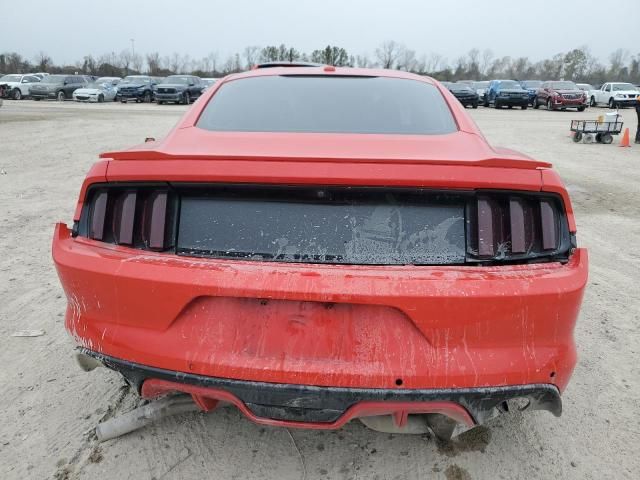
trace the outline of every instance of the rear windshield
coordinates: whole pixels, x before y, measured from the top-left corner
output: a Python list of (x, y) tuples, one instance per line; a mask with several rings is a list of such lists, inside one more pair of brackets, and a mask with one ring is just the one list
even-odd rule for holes
[(214, 131), (350, 133), (377, 134), (408, 134), (427, 135), (451, 133), (457, 130), (455, 121), (443, 97), (434, 85), (412, 80), (380, 77), (294, 76), (264, 76), (235, 80), (222, 85), (205, 108), (197, 124), (199, 128)]

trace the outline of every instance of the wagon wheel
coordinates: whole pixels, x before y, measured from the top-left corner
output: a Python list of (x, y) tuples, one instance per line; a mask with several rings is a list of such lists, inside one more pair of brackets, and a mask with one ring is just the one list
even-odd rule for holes
[(582, 132), (576, 131), (573, 137), (573, 141), (576, 143), (578, 143), (582, 140), (583, 136)]
[(611, 144), (613, 140), (613, 136), (612, 135), (608, 133), (605, 133), (601, 135), (601, 142), (604, 144)]

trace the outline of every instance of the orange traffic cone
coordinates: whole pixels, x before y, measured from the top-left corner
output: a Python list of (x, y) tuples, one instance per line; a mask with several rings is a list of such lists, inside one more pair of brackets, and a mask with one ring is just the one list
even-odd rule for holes
[(626, 128), (621, 141), (620, 147), (630, 147), (630, 139), (629, 128)]

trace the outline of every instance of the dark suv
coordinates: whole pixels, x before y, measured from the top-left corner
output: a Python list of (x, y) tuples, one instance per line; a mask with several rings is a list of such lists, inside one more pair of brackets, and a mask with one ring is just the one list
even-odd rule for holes
[(478, 107), (479, 101), (479, 96), (475, 89), (473, 89), (471, 85), (462, 83), (448, 83), (446, 86), (464, 107), (470, 106), (475, 109)]
[(158, 78), (145, 75), (129, 75), (124, 78), (122, 82), (118, 86), (118, 90), (116, 99), (121, 101), (122, 103), (126, 103), (131, 99), (135, 100), (137, 104), (141, 102), (150, 103), (153, 98), (153, 87), (160, 82)]
[(514, 106), (520, 106), (522, 110), (526, 110), (529, 104), (529, 94), (517, 81), (511, 80), (492, 80), (489, 85), (485, 93), (484, 100), (484, 106), (489, 107), (492, 103), (497, 110), (505, 106), (511, 108)]
[(38, 101), (42, 99), (54, 99), (61, 101), (72, 98), (73, 92), (77, 89), (84, 87), (89, 83), (87, 77), (82, 75), (47, 75), (39, 82), (33, 84), (30, 88), (30, 95), (34, 100)]
[(162, 104), (166, 102), (171, 102), (185, 104), (189, 104), (194, 100), (200, 96), (205, 86), (199, 77), (188, 75), (172, 75), (167, 77), (159, 84), (154, 87), (154, 96), (157, 104)]

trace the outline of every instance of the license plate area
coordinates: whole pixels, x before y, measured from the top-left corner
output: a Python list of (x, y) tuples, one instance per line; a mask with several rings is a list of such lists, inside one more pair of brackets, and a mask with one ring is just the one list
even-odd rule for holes
[(465, 195), (421, 190), (366, 188), (338, 188), (221, 186), (205, 188), (189, 188), (180, 193), (180, 212), (178, 226), (177, 253), (183, 255), (281, 262), (380, 265), (442, 265), (465, 264)]

